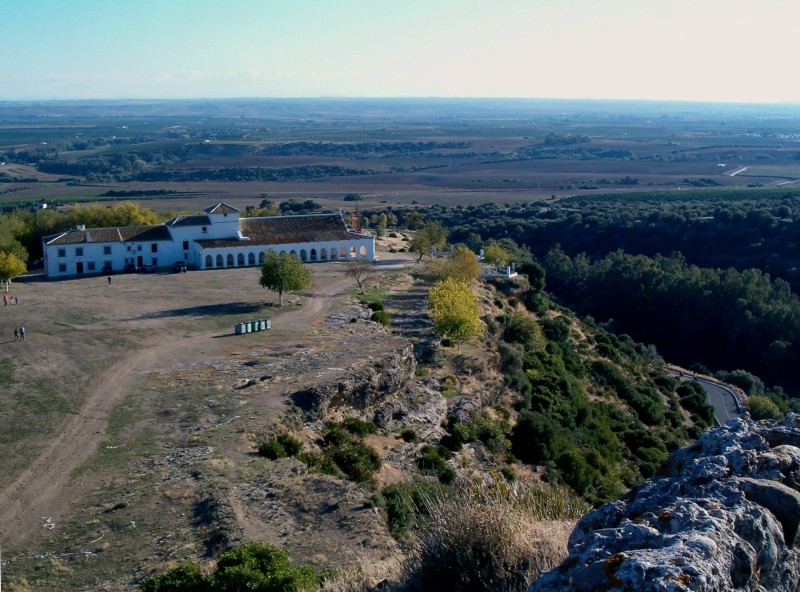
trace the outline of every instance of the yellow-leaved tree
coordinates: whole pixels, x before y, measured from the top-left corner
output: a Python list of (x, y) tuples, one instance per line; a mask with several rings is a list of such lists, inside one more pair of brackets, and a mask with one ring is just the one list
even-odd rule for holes
[(470, 283), (476, 281), (481, 275), (482, 269), (478, 260), (473, 251), (463, 245), (458, 245), (451, 256), (445, 258), (435, 267), (433, 272), (437, 279), (443, 280), (449, 278), (460, 280)]
[(26, 264), (13, 254), (0, 251), (0, 278), (6, 282), (6, 292), (11, 281), (12, 280), (26, 271)]
[(467, 282), (452, 278), (448, 278), (435, 284), (429, 292), (429, 312), (433, 322), (434, 330), (441, 336), (453, 340), (458, 346), (472, 337), (481, 335), (483, 331), (483, 324), (481, 320), (481, 312), (477, 303), (478, 299)]

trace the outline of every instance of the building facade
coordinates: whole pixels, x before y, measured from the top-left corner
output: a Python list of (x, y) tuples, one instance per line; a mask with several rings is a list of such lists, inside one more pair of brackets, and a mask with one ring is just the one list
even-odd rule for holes
[(178, 216), (160, 225), (110, 228), (87, 228), (83, 226), (43, 238), (44, 272), (50, 279), (123, 271), (129, 265), (168, 269), (180, 261), (195, 269), (213, 269), (259, 265), (268, 251), (287, 252), (306, 262), (361, 260), (375, 261), (374, 237), (348, 228), (341, 213), (249, 218), (241, 218), (239, 210), (225, 203), (218, 203), (198, 215)]

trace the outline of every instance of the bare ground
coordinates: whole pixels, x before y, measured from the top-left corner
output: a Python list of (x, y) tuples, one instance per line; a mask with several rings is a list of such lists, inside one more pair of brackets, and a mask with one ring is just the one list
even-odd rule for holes
[[(365, 309), (347, 294), (353, 283), (342, 276), (342, 264), (315, 265), (316, 283), (309, 293), (289, 298), (301, 304), (278, 309), (266, 305), (277, 298), (258, 287), (255, 269), (220, 270), (173, 275), (115, 276), (110, 287), (99, 277), (60, 282), (24, 281), (11, 287), (21, 304), (0, 308), (0, 335), (11, 335), (14, 326), (26, 325), (27, 340), (0, 342), (0, 376), (9, 380), (0, 397), (0, 461), (5, 481), (0, 488), (0, 530), (6, 586), (36, 589), (119, 589), (163, 563), (215, 552), (219, 546), (236, 539), (260, 539), (287, 546), (293, 555), (319, 564), (363, 561), (364, 557), (391, 554), (393, 547), (378, 516), (362, 507), (364, 492), (354, 485), (323, 476), (303, 474), (304, 466), (294, 461), (267, 466), (253, 454), (254, 439), (271, 430), (287, 410), (285, 395), (314, 381), (329, 380), (367, 356), (380, 356), (402, 345), (403, 338), (386, 335), (378, 326), (365, 320)], [(273, 331), (233, 336), (235, 322), (272, 317)], [(385, 254), (396, 259), (396, 265), (384, 260), (380, 274), (389, 274), (412, 258)], [(320, 532), (339, 532), (334, 550), (320, 538)], [(105, 565), (101, 570), (93, 560), (101, 554)]]

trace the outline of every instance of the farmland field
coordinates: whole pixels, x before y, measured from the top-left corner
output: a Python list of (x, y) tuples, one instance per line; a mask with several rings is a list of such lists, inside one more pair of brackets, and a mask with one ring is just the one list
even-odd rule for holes
[(367, 206), (380, 203), (465, 205), (486, 202), (529, 202), (557, 196), (642, 190), (670, 190), (701, 186), (783, 186), (800, 180), (800, 118), (787, 106), (766, 107), (677, 103), (623, 103), (602, 101), (466, 100), (286, 100), (17, 103), (0, 104), (0, 204), (97, 198), (109, 191), (170, 192), (147, 205), (156, 209), (200, 209), (219, 197), (238, 207), (256, 206), (264, 199), (317, 198), (324, 208), (343, 207), (342, 196), (358, 193)]

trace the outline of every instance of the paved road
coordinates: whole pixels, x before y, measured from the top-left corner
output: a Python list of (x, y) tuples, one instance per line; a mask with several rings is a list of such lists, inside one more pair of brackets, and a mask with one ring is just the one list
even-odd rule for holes
[(729, 419), (739, 417), (743, 414), (737, 395), (730, 389), (718, 383), (701, 378), (694, 378), (673, 370), (669, 370), (673, 375), (678, 376), (683, 380), (693, 380), (701, 384), (705, 390), (707, 394), (709, 404), (714, 408), (714, 417), (717, 425), (724, 425)]

